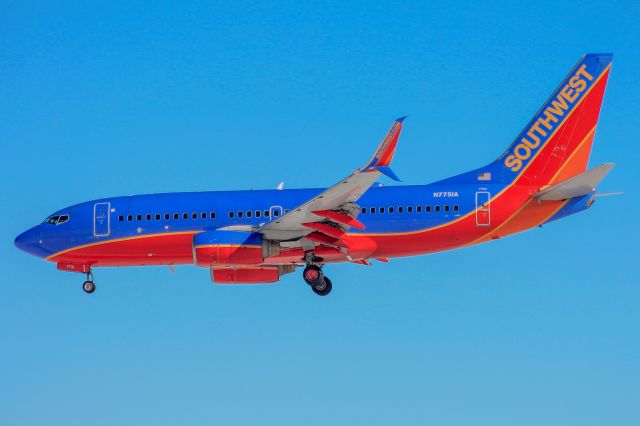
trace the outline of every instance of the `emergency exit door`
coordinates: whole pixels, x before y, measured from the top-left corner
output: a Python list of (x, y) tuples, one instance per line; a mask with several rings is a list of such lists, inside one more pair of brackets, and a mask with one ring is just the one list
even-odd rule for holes
[(490, 193), (486, 191), (478, 191), (475, 196), (476, 206), (476, 222), (477, 226), (490, 226), (491, 222), (490, 197)]

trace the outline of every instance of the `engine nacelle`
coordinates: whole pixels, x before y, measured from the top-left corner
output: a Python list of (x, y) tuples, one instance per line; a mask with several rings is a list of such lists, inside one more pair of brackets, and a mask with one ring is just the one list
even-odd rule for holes
[(254, 284), (273, 283), (279, 281), (280, 276), (295, 271), (295, 265), (280, 265), (278, 266), (256, 267), (249, 267), (239, 268), (233, 267), (221, 268), (211, 267), (211, 280), (218, 284)]
[(193, 244), (194, 258), (197, 265), (201, 266), (224, 265), (257, 265), (263, 263), (265, 258), (278, 255), (280, 250), (280, 245), (272, 241), (263, 238), (262, 234), (250, 232), (217, 230), (199, 233), (194, 236)]

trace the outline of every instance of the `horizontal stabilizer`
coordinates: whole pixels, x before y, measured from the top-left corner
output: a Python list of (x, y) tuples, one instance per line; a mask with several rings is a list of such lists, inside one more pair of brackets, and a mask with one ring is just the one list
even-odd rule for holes
[(615, 165), (614, 163), (606, 163), (545, 189), (533, 195), (533, 197), (539, 200), (563, 200), (581, 196), (591, 193), (600, 181), (612, 170)]
[(618, 191), (616, 192), (598, 193), (597, 192), (596, 197), (602, 197), (617, 196), (622, 195), (625, 193), (621, 191)]

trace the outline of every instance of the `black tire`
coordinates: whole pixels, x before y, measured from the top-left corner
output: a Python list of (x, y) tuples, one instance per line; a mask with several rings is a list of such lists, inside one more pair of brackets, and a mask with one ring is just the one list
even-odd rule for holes
[(320, 296), (325, 296), (329, 294), (332, 290), (332, 284), (328, 277), (324, 276), (322, 282), (323, 280), (323, 285), (317, 284), (319, 285), (312, 285), (311, 287), (314, 293)]
[(308, 285), (313, 286), (323, 278), (323, 274), (321, 269), (315, 265), (308, 265), (303, 272), (303, 278)]
[(82, 286), (83, 290), (84, 291), (88, 294), (90, 294), (94, 292), (96, 288), (95, 283), (94, 285), (93, 281), (85, 281)]

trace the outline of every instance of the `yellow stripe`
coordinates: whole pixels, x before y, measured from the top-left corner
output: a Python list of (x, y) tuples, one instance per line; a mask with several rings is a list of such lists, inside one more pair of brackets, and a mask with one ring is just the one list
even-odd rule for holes
[(490, 231), (478, 238), (462, 245), (459, 247), (463, 247), (467, 246), (472, 245), (486, 238), (490, 234), (496, 232), (505, 226), (509, 223), (523, 210), (527, 207), (532, 200), (530, 197), (525, 203), (506, 219), (498, 226), (494, 229)]
[(205, 244), (203, 245), (198, 245), (195, 247), (196, 249), (201, 248), (222, 247), (220, 248), (235, 248), (239, 247), (250, 248), (256, 248), (260, 249), (263, 247), (259, 245), (254, 245), (232, 244)]
[[(529, 162), (517, 176), (513, 179), (512, 183), (506, 186), (505, 188), (492, 198), (491, 202), (496, 200), (515, 184), (515, 183), (526, 171), (534, 162), (537, 157), (544, 149), (544, 148), (566, 121), (575, 111), (610, 68), (612, 64), (609, 64), (583, 96), (574, 106), (570, 113), (563, 119), (541, 148), (536, 153)], [(195, 234), (203, 231), (188, 231), (142, 235), (101, 241), (77, 246), (57, 252), (45, 258), (45, 260), (50, 260), (55, 257), (71, 251), (94, 246), (119, 242), (130, 240), (163, 236)], [(433, 231), (448, 226), (452, 225), (475, 214), (475, 209), (468, 213), (450, 222), (445, 223), (429, 228), (412, 231), (396, 233), (351, 234), (346, 235), (365, 236), (394, 236), (409, 235)], [(501, 228), (526, 206), (530, 200), (529, 200), (512, 215), (498, 227), (488, 232), (482, 237), (462, 246), (469, 245), (482, 239)], [(577, 151), (580, 145), (563, 165), (563, 168)], [(553, 178), (557, 177), (560, 172), (559, 170)], [(590, 135), (595, 129), (595, 125), (589, 134)], [(586, 138), (579, 144), (582, 145), (587, 138)], [(556, 210), (549, 218), (558, 212)]]
[[(529, 198), (521, 207), (501, 224), (493, 230), (484, 235), (483, 236), (462, 245), (459, 247), (464, 247), (472, 245), (477, 243), (486, 238), (489, 234), (496, 233), (505, 226), (509, 223), (515, 218), (535, 199)], [(550, 218), (557, 213), (560, 209), (564, 207), (569, 200), (565, 200), (562, 204), (544, 219), (535, 226), (538, 226), (546, 222)]]
[(99, 245), (103, 245), (113, 243), (131, 240), (164, 236), (178, 235), (195, 234), (203, 231), (183, 231), (181, 232), (172, 232), (151, 234), (143, 235), (139, 235), (114, 239), (95, 242), (77, 246), (67, 249), (60, 251), (45, 258), (45, 260), (50, 260), (54, 257), (61, 255), (68, 252), (80, 249)]

